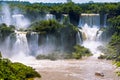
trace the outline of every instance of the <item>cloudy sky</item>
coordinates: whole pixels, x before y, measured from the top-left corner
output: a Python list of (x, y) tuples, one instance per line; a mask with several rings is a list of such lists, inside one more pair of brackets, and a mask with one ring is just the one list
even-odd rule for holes
[[(65, 0), (19, 0), (22, 1), (28, 1), (32, 3), (35, 2), (39, 2), (50, 3), (48, 2), (53, 3), (58, 3), (63, 2), (63, 3), (67, 1)], [(120, 0), (93, 0), (91, 1), (98, 2), (120, 2)], [(86, 3), (92, 0), (72, 0), (73, 2), (78, 3)]]

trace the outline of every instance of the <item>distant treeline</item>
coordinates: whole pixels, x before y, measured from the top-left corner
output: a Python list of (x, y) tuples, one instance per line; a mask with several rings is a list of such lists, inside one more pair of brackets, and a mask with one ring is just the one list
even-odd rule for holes
[(71, 22), (74, 21), (78, 22), (79, 21), (79, 17), (81, 13), (98, 13), (102, 15), (103, 15), (107, 14), (107, 18), (114, 18), (112, 17), (120, 15), (120, 3), (91, 3), (77, 4), (72, 2), (66, 3), (34, 3), (32, 4), (28, 2), (11, 1), (6, 1), (8, 2), (4, 1), (4, 2), (2, 1), (1, 0), (0, 4), (7, 3), (9, 4), (12, 9), (16, 8), (16, 7), (20, 9), (20, 11), (22, 11), (25, 16), (26, 14), (29, 18), (31, 15), (31, 19), (33, 19), (33, 20), (37, 18), (38, 16), (39, 15), (47, 13), (50, 13), (56, 15), (56, 19), (57, 17), (58, 21), (61, 16), (61, 14), (69, 14)]

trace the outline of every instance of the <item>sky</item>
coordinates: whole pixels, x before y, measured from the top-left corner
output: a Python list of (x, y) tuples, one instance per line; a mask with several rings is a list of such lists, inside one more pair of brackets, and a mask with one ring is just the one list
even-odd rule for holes
[[(63, 3), (67, 1), (65, 0), (16, 0), (17, 1), (28, 1), (32, 3), (37, 2), (50, 3), (61, 3), (62, 2)], [(88, 3), (89, 1), (100, 2), (120, 2), (120, 0), (72, 0), (73, 2), (78, 3)], [(12, 0), (12, 1), (16, 1), (14, 0)]]

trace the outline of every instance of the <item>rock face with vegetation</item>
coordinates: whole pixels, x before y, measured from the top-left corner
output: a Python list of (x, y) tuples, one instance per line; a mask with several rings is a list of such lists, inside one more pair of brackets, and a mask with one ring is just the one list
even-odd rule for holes
[(48, 38), (50, 42), (51, 41), (50, 43), (53, 43), (51, 44), (57, 47), (55, 47), (56, 49), (54, 50), (59, 51), (61, 50), (60, 46), (61, 48), (62, 46), (62, 50), (69, 53), (73, 51), (73, 46), (76, 45), (76, 34), (78, 30), (77, 27), (72, 24), (68, 22), (68, 19), (64, 19), (63, 24), (60, 24), (58, 21), (54, 20), (48, 20), (38, 21), (32, 24), (31, 25), (29, 29), (32, 31), (34, 31), (38, 33), (39, 33), (39, 38), (40, 36), (39, 41), (39, 43), (40, 45), (45, 43), (47, 42), (45, 42)]
[(109, 25), (104, 32), (105, 32), (107, 36), (108, 34), (110, 38), (111, 38), (109, 42), (108, 43), (107, 48), (106, 46), (106, 50), (103, 50), (103, 54), (104, 52), (107, 59), (112, 59), (118, 61), (120, 61), (120, 16), (116, 16), (112, 18), (111, 18), (108, 20), (110, 24)]
[[(105, 37), (105, 35), (109, 35), (106, 37), (111, 39), (110, 40), (110, 41), (106, 43), (108, 43), (106, 47), (107, 48), (102, 49), (103, 53), (105, 53), (105, 55), (102, 55), (98, 58), (102, 58), (105, 59), (105, 58), (109, 60), (114, 60), (115, 61), (115, 65), (118, 67), (120, 67), (120, 15), (114, 15), (113, 17), (108, 19), (109, 25), (106, 29), (105, 27), (105, 31), (102, 33), (106, 34), (103, 36)], [(116, 72), (118, 73), (117, 74), (120, 76), (120, 70)]]
[(2, 57), (0, 52), (0, 80), (26, 80), (30, 78), (41, 77), (39, 73), (38, 73), (32, 68), (21, 63), (15, 62), (16, 63), (12, 63), (9, 59), (3, 58)]

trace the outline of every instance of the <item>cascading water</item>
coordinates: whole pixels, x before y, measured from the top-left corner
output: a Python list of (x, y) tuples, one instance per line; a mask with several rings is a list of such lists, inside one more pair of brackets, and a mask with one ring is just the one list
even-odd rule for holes
[[(8, 7), (10, 6), (4, 3), (2, 6), (2, 8), (0, 18), (0, 23), (4, 23), (8, 26), (11, 25), (15, 25), (16, 26), (16, 30), (17, 29), (23, 28), (22, 29), (24, 28), (25, 29), (29, 26), (30, 22), (24, 15), (18, 13), (21, 13), (18, 11), (13, 10), (13, 11)], [(12, 14), (13, 13), (15, 14)]]
[(45, 20), (46, 19), (47, 20), (51, 19), (55, 19), (55, 16), (52, 14), (46, 14)]
[(11, 25), (11, 15), (9, 7), (7, 4), (3, 4), (2, 9), (2, 10), (1, 23), (4, 23), (8, 25), (8, 26)]
[(99, 56), (101, 53), (97, 48), (102, 45), (102, 44), (99, 39), (99, 38), (102, 33), (103, 32), (99, 30), (100, 28), (99, 24), (100, 26), (100, 21), (99, 14), (82, 14), (81, 17), (79, 24), (79, 27), (81, 27), (80, 31), (82, 34), (83, 40), (83, 44), (81, 45), (89, 49), (92, 53), (93, 54)]
[(30, 51), (28, 45), (27, 39), (26, 36), (26, 32), (23, 32), (15, 31), (16, 35), (16, 41), (13, 46), (12, 53), (13, 51), (13, 55), (12, 58), (16, 60), (18, 59), (22, 59), (27, 57), (28, 56), (29, 56)]
[(45, 40), (42, 44), (39, 45), (39, 50), (37, 51), (37, 55), (42, 54), (46, 55), (54, 52), (56, 48), (55, 44), (55, 40), (54, 36), (50, 35), (46, 35)]
[(11, 57), (12, 54), (10, 52), (10, 46), (11, 48), (10, 41), (10, 36), (9, 36), (5, 38), (5, 41), (0, 44), (0, 50), (2, 53), (6, 53), (2, 55), (4, 56), (2, 57)]
[(107, 14), (105, 14), (104, 17), (104, 27), (106, 27), (107, 21), (106, 23), (107, 19)]
[(78, 32), (77, 31), (76, 40), (77, 44), (82, 44), (82, 35), (80, 34), (81, 32), (80, 28)]
[(39, 39), (38, 33), (34, 32), (31, 32), (29, 40), (31, 40), (29, 42), (29, 46), (31, 55), (34, 55), (32, 56), (36, 55), (36, 51), (37, 53), (39, 47), (38, 43), (39, 45), (38, 41), (38, 37)]
[[(61, 18), (60, 23), (63, 24), (63, 22), (68, 23), (70, 22), (68, 14), (62, 14)], [(67, 20), (64, 19), (67, 18)], [(66, 21), (68, 22), (65, 22)]]
[(81, 27), (85, 25), (87, 22), (87, 24), (89, 27), (98, 26), (99, 28), (100, 24), (100, 18), (99, 14), (81, 14), (80, 21), (79, 20), (79, 25), (77, 26)]

